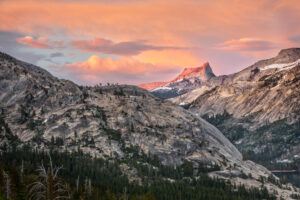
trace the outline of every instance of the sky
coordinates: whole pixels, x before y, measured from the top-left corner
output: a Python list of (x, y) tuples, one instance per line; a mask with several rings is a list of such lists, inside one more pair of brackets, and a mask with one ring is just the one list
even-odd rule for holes
[(263, 0), (257, 1), (247, 0), (150, 0), (44, 0), (0, 0), (0, 51), (5, 52), (17, 58), (44, 68), (60, 78), (68, 79), (82, 85), (92, 85), (100, 83), (138, 84), (156, 81), (164, 81), (172, 79), (186, 67), (197, 67), (208, 61), (216, 75), (230, 74), (241, 70), (261, 59), (273, 57), (283, 48), (300, 47), (300, 5), (298, 0)]

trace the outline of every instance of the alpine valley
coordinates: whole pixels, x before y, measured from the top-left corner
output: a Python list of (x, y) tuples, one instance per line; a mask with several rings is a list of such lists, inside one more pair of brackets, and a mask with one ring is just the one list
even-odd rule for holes
[[(218, 128), (243, 154), (246, 158), (259, 163), (270, 169), (276, 171), (287, 170), (299, 174), (300, 168), (300, 48), (282, 49), (276, 57), (269, 59), (260, 61), (235, 74), (219, 76), (214, 76), (210, 67), (202, 73), (179, 81), (175, 85), (172, 83), (159, 88), (152, 88), (151, 93), (160, 97), (168, 98), (170, 101), (180, 105), (198, 116), (203, 118)], [(299, 185), (299, 175), (293, 181)], [(170, 96), (170, 91), (176, 91), (176, 95)], [(201, 78), (205, 75), (206, 79)], [(213, 74), (208, 77), (207, 74)]]
[[(1, 141), (0, 168), (3, 172), (0, 179), (0, 198), (7, 196), (12, 199), (26, 199), (29, 194), (37, 198), (43, 195), (43, 187), (36, 182), (32, 183), (35, 178), (48, 177), (45, 185), (57, 193), (45, 193), (45, 195), (75, 199), (281, 199), (299, 198), (298, 188), (276, 177), (266, 168), (251, 161), (232, 144), (230, 140), (243, 151), (254, 152), (248, 156), (269, 156), (274, 162), (286, 159), (294, 161), (299, 153), (299, 67), (300, 49), (291, 49), (281, 51), (278, 56), (269, 60), (261, 61), (239, 73), (227, 76), (215, 77), (208, 63), (199, 68), (188, 68), (177, 78), (167, 83), (151, 84), (148, 89), (153, 89), (153, 94), (136, 86), (124, 85), (114, 85), (87, 87), (77, 85), (70, 81), (56, 78), (42, 68), (20, 61), (4, 53), (0, 53), (0, 133)], [(171, 96), (171, 101), (155, 97), (157, 86), (174, 90)], [(63, 185), (58, 183), (53, 185), (57, 178), (53, 165), (64, 165), (59, 175), (61, 181), (68, 185), (63, 189), (54, 189)], [(170, 102), (185, 103), (185, 108)], [(35, 184), (29, 191), (25, 190), (30, 183)], [(38, 175), (34, 172), (41, 163)], [(47, 172), (43, 166), (51, 166)], [(65, 197), (57, 195), (64, 192)], [(200, 117), (205, 117), (211, 124)], [(227, 138), (216, 127), (223, 131)]]

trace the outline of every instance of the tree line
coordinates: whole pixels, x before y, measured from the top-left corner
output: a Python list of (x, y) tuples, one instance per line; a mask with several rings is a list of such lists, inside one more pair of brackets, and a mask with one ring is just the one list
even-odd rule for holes
[[(90, 200), (94, 199), (105, 200), (151, 200), (155, 199), (160, 200), (197, 199), (203, 199), (207, 200), (212, 199), (236, 200), (259, 199), (276, 199), (273, 195), (269, 194), (266, 188), (255, 188), (247, 189), (242, 185), (235, 185), (227, 181), (211, 178), (204, 173), (199, 173), (197, 178), (193, 177), (188, 163), (176, 168), (164, 166), (154, 159), (148, 162), (152, 164), (146, 167), (145, 163), (141, 164), (138, 160), (134, 161), (101, 159), (92, 157), (83, 153), (79, 150), (71, 153), (54, 151), (50, 152), (45, 152), (31, 149), (29, 146), (25, 146), (21, 149), (13, 149), (2, 151), (0, 155), (0, 200), (24, 200), (31, 199), (35, 200), (40, 199), (48, 200), (59, 199)], [(132, 167), (136, 168), (138, 174), (142, 179), (142, 184), (135, 181), (129, 181), (130, 179), (120, 168), (121, 162), (127, 163)]]

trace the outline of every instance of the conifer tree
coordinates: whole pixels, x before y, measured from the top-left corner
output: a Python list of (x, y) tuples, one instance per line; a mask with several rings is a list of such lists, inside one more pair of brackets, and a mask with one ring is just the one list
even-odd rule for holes
[(9, 199), (11, 196), (11, 180), (9, 175), (4, 169), (3, 171), (3, 175), (5, 183), (6, 198)]
[(51, 158), (50, 154), (48, 154), (50, 163), (49, 165), (50, 165), (48, 169), (47, 170), (44, 166), (42, 162), (41, 166), (38, 169), (38, 178), (35, 182), (30, 185), (29, 194), (29, 198), (35, 200), (45, 200), (64, 199), (70, 199), (68, 190), (67, 185), (63, 184), (61, 180), (59, 179), (58, 174), (60, 170), (63, 167), (53, 167), (52, 159)]

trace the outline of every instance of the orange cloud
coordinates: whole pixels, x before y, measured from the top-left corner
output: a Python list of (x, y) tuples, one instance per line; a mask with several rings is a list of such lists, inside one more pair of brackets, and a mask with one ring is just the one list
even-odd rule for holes
[(123, 57), (117, 60), (110, 58), (102, 58), (96, 55), (92, 55), (87, 61), (74, 63), (65, 65), (62, 68), (64, 72), (76, 78), (77, 82), (81, 83), (90, 84), (95, 84), (101, 82), (114, 82), (131, 84), (135, 84), (142, 83), (146, 81), (151, 81), (157, 76), (156, 78), (169, 78), (174, 76), (181, 69), (176, 66), (172, 65), (155, 65), (148, 63), (141, 62), (133, 58), (129, 57)]
[(144, 41), (130, 41), (115, 43), (113, 41), (97, 37), (95, 37), (94, 40), (74, 40), (71, 42), (74, 47), (81, 50), (91, 52), (98, 52), (107, 54), (122, 55), (135, 55), (139, 54), (144, 51), (151, 50), (175, 49), (185, 49), (182, 47), (160, 46), (148, 45), (147, 43), (146, 45)]
[[(138, 60), (147, 63), (166, 63), (168, 58), (170, 63), (177, 65), (197, 65), (205, 60), (211, 61), (220, 73), (228, 73), (233, 71), (223, 68), (227, 60), (226, 66), (231, 66), (232, 62), (241, 67), (255, 61), (251, 58), (254, 53), (262, 58), (261, 51), (265, 48), (263, 57), (274, 55), (271, 43), (276, 43), (277, 50), (295, 45), (288, 38), (300, 34), (299, 20), (300, 16), (300, 5), (298, 0), (285, 1), (281, 0), (262, 0), (258, 1), (246, 0), (217, 0), (187, 1), (179, 0), (115, 1), (111, 2), (90, 0), (84, 1), (32, 0), (1, 0), (0, 5), (1, 9), (0, 30), (32, 35), (40, 34), (50, 39), (55, 34), (71, 40), (82, 40), (82, 38), (93, 38), (97, 36), (103, 38), (109, 38), (113, 43), (103, 49), (103, 43), (100, 49), (93, 46), (80, 45), (81, 50), (90, 51), (94, 48), (99, 52), (108, 52), (120, 55), (135, 55)], [(116, 45), (124, 41), (145, 41), (155, 47), (189, 47), (185, 49), (176, 50), (168, 49), (154, 49), (138, 46), (129, 54), (124, 54), (125, 50), (120, 53), (116, 48), (110, 49)], [(241, 41), (237, 38), (258, 38), (262, 41)], [(221, 45), (215, 45), (223, 41), (229, 41)]]
[(34, 38), (30, 36), (26, 36), (24, 37), (15, 39), (20, 43), (31, 47), (42, 49), (48, 49), (59, 48), (63, 48), (63, 41), (49, 41), (48, 39), (41, 37), (34, 39)]
[(43, 49), (51, 49), (53, 48), (49, 45), (48, 44), (48, 40), (45, 38), (39, 37), (41, 38), (34, 39), (34, 38), (30, 36), (26, 36), (22, 38), (17, 38), (17, 42), (36, 48)]
[[(16, 31), (35, 34), (38, 31), (43, 34), (49, 34), (64, 30), (73, 35), (87, 35), (92, 36), (99, 35), (115, 39), (120, 38), (123, 40), (146, 40), (156, 44), (178, 45), (179, 43), (192, 44), (195, 38), (208, 35), (212, 36), (237, 38), (237, 35), (247, 35), (250, 33), (260, 37), (274, 34), (274, 30), (278, 31), (282, 28), (284, 19), (289, 19), (291, 14), (295, 15), (290, 22), (297, 23), (299, 18), (299, 13), (300, 7), (296, 0), (284, 1), (271, 1), (267, 0), (255, 1), (226, 0), (212, 1), (160, 1), (156, 0), (142, 1), (120, 1), (112, 3), (91, 1), (54, 1), (46, 0), (40, 1), (21, 0), (17, 1), (1, 1), (1, 8), (0, 29), (9, 31)], [(296, 25), (292, 28), (300, 30)]]
[[(297, 0), (283, 1), (272, 1), (268, 0), (254, 1), (227, 0), (211, 1), (181, 1), (177, 0), (173, 1), (169, 0), (163, 1), (156, 0), (142, 1), (120, 1), (111, 3), (92, 1), (59, 1), (45, 0), (41, 1), (25, 0), (19, 0), (17, 1), (1, 1), (1, 8), (0, 29), (4, 30), (17, 31), (29, 33), (35, 33), (39, 31), (44, 34), (50, 34), (63, 29), (68, 31), (73, 34), (88, 35), (92, 36), (99, 35), (108, 37), (113, 35), (114, 39), (119, 38), (126, 40), (134, 39), (160, 42), (176, 43), (188, 40), (192, 37), (197, 37), (205, 35), (219, 35), (219, 37), (231, 36), (242, 35), (252, 34), (259, 35), (271, 35), (270, 33), (281, 28), (279, 23), (285, 19), (289, 18), (288, 14), (295, 14), (294, 21), (298, 23), (300, 7)], [(300, 30), (295, 25), (294, 28)], [(278, 20), (278, 24), (274, 23)]]
[(276, 48), (276, 45), (273, 43), (272, 42), (258, 39), (250, 38), (240, 38), (242, 39), (226, 41), (222, 43), (218, 44), (218, 46), (217, 48), (226, 50), (243, 51), (263, 51), (272, 49)]

